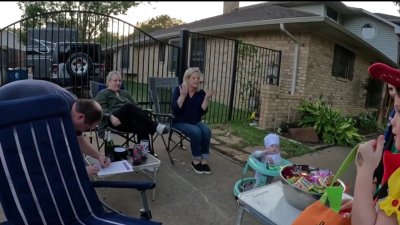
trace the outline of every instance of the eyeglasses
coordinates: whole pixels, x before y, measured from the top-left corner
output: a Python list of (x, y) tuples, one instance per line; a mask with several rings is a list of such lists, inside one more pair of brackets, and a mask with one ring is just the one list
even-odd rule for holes
[(84, 124), (84, 128), (85, 130), (89, 130), (94, 129), (97, 125), (98, 127), (98, 123), (96, 122), (92, 124), (88, 124), (86, 123)]

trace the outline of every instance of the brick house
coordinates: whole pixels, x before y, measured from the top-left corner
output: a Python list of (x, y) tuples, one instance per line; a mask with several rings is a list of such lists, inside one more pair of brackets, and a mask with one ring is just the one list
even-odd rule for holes
[(385, 85), (381, 83), (382, 89), (377, 93), (370, 93), (363, 87), (367, 84), (369, 76), (367, 70), (368, 66), (375, 62), (383, 62), (396, 67), (399, 59), (398, 51), (400, 27), (396, 23), (381, 15), (376, 15), (361, 9), (347, 7), (342, 2), (270, 2), (239, 8), (239, 2), (224, 2), (224, 14), (167, 29), (155, 31), (149, 34), (154, 37), (167, 42), (176, 44), (179, 39), (180, 30), (185, 29), (195, 32), (235, 39), (254, 45), (282, 51), (279, 86), (269, 85), (262, 85), (261, 90), (259, 127), (264, 128), (275, 128), (282, 122), (293, 122), (297, 116), (297, 107), (302, 100), (315, 100), (322, 96), (345, 115), (357, 116), (372, 107), (376, 110), (377, 106), (367, 106), (366, 101), (369, 95), (377, 95), (382, 99)]

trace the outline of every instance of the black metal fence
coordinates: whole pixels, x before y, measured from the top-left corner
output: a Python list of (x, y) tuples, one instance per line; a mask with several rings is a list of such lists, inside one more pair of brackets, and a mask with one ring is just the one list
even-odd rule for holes
[(189, 44), (184, 45), (181, 50), (183, 57), (189, 60), (182, 60), (181, 69), (182, 75), (186, 67), (199, 67), (203, 74), (203, 88), (206, 90), (216, 90), (216, 94), (212, 99), (212, 104), (205, 118), (209, 123), (219, 123), (234, 120), (241, 120), (248, 119), (251, 113), (259, 114), (261, 97), (260, 96), (261, 84), (279, 85), (279, 78), (281, 58), (281, 51), (278, 51), (244, 43), (238, 40), (190, 32), (183, 30), (181, 36), (185, 40), (180, 40)]
[(0, 85), (16, 80), (29, 78), (47, 80), (58, 84), (72, 91), (79, 97), (84, 98), (88, 97), (89, 80), (104, 82), (108, 72), (112, 70), (120, 71), (125, 82), (125, 88), (130, 90), (136, 100), (144, 107), (149, 107), (147, 77), (168, 77), (179, 76), (181, 81), (184, 72), (187, 67), (199, 67), (203, 73), (203, 88), (207, 90), (216, 89), (216, 94), (213, 98), (205, 119), (208, 123), (221, 123), (232, 120), (240, 120), (247, 119), (251, 113), (259, 113), (260, 105), (260, 88), (262, 84), (279, 85), (279, 79), (281, 52), (261, 47), (243, 43), (237, 40), (190, 32), (186, 30), (182, 31), (180, 38), (168, 43), (156, 39), (132, 25), (114, 17), (93, 12), (79, 11), (61, 11), (45, 13), (38, 16), (26, 18), (12, 24), (2, 29), (0, 40), (2, 44), (0, 58)]
[(127, 88), (132, 91), (137, 101), (146, 104), (147, 100), (147, 76), (175, 76), (175, 71), (177, 67), (179, 47), (168, 44), (155, 39), (133, 25), (110, 16), (91, 12), (79, 11), (61, 11), (47, 13), (37, 16), (24, 19), (2, 29), (0, 40), (2, 44), (2, 51), (0, 63), (0, 83), (4, 84), (13, 80), (27, 78), (27, 74), (32, 70), (33, 79), (47, 80), (58, 84), (72, 91), (80, 97), (88, 97), (89, 80), (104, 82), (108, 71), (117, 70), (121, 72)]

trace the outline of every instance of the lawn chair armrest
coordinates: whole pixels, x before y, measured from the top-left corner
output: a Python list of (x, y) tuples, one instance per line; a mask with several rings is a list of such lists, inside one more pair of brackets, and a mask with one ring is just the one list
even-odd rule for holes
[(98, 187), (117, 188), (131, 188), (139, 190), (137, 191), (142, 191), (154, 189), (156, 185), (154, 182), (150, 181), (142, 181), (138, 182), (132, 181), (94, 181), (92, 182), (94, 187)]
[(153, 115), (155, 115), (157, 117), (167, 118), (171, 120), (174, 118), (174, 115), (172, 114), (156, 113), (153, 113)]
[(144, 112), (150, 113), (154, 113), (152, 109), (148, 108), (147, 109), (143, 109)]
[(173, 119), (174, 119), (174, 115), (173, 114), (157, 113), (153, 113), (153, 115), (156, 121), (160, 122), (167, 123), (171, 124)]

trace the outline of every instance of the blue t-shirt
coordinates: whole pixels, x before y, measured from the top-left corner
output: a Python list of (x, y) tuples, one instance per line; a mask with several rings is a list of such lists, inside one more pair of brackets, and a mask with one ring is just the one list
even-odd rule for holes
[(203, 110), (201, 106), (205, 97), (206, 94), (204, 90), (201, 90), (197, 91), (191, 98), (188, 93), (185, 99), (181, 108), (179, 108), (177, 101), (180, 95), (180, 91), (179, 86), (175, 88), (172, 99), (172, 109), (174, 117), (175, 117), (173, 121), (174, 123), (178, 122), (182, 122), (186, 123), (195, 124), (201, 121), (201, 117), (207, 112), (207, 110)]
[[(77, 100), (77, 96), (65, 89), (54, 83), (42, 80), (35, 80), (27, 79), (25, 80), (20, 80), (11, 82), (4, 85), (0, 87), (0, 100), (9, 100), (18, 99), (36, 96), (47, 95), (58, 95), (62, 97), (67, 103), (71, 110), (72, 106)], [(76, 130), (76, 135), (78, 136), (82, 135), (82, 132)], [(51, 107), (57, 107), (55, 106), (48, 106)]]
[(8, 100), (24, 98), (36, 96), (47, 95), (54, 94), (63, 97), (67, 103), (70, 109), (77, 99), (77, 98), (74, 94), (54, 83), (42, 80), (35, 80), (27, 79), (25, 80), (20, 80), (8, 83), (0, 87), (0, 100)]

